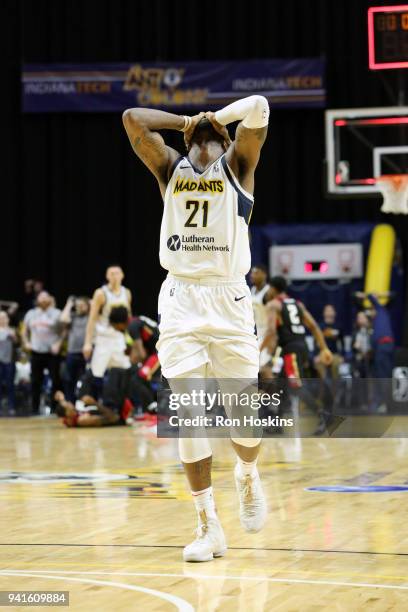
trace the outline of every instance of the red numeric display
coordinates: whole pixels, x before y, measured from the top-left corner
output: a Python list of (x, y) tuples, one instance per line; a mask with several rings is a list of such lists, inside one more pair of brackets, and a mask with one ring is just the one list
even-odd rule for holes
[(371, 7), (368, 11), (368, 32), (369, 54), (369, 68), (374, 70), (400, 68), (404, 68), (408, 67), (408, 5), (402, 5), (398, 6), (393, 6)]

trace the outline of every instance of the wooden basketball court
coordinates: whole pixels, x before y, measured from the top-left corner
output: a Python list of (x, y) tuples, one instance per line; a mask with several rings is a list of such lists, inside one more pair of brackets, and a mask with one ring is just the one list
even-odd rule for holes
[(2, 419), (0, 432), (1, 590), (69, 590), (71, 611), (108, 610), (258, 611), (339, 610), (405, 610), (408, 605), (408, 559), (407, 490), (372, 492), (327, 492), (306, 490), (315, 486), (349, 486), (402, 485), (408, 482), (407, 443), (406, 439), (271, 439), (264, 444), (260, 469), (268, 499), (270, 514), (268, 525), (260, 534), (245, 534), (240, 527), (232, 472), (233, 454), (226, 440), (214, 444), (214, 484), (216, 500), (230, 548), (225, 558), (202, 564), (186, 564), (181, 559), (182, 547), (193, 538), (195, 515), (178, 459), (175, 440), (157, 440), (154, 430), (142, 427), (93, 430), (67, 430), (54, 419)]

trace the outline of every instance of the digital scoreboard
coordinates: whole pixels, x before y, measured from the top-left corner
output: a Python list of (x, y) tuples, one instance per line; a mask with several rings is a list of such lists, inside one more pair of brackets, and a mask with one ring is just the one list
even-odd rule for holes
[(271, 276), (281, 275), (291, 280), (325, 280), (330, 279), (345, 280), (355, 278), (361, 278), (363, 274), (363, 258), (362, 245), (358, 243), (337, 243), (335, 244), (320, 244), (271, 246), (269, 250), (269, 271)]
[(390, 6), (372, 7), (368, 9), (368, 43), (369, 69), (374, 70), (404, 68), (408, 68), (408, 5), (400, 5), (396, 6)]

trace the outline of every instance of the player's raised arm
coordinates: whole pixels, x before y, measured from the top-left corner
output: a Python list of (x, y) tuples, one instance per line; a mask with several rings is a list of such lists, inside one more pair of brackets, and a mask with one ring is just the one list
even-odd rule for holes
[(228, 163), (235, 167), (239, 178), (248, 184), (243, 186), (253, 192), (253, 174), (258, 163), (261, 149), (266, 137), (269, 118), (269, 104), (265, 97), (258, 95), (254, 95), (236, 101), (214, 113), (206, 114), (216, 129), (236, 121), (240, 121), (236, 131), (235, 140), (226, 155)]
[(123, 123), (133, 149), (138, 156), (154, 175), (162, 188), (167, 185), (169, 169), (180, 154), (170, 147), (166, 145), (158, 130), (167, 129), (181, 131), (187, 133), (195, 126), (201, 116), (191, 117), (173, 114), (158, 110), (143, 108), (127, 109), (123, 114)]

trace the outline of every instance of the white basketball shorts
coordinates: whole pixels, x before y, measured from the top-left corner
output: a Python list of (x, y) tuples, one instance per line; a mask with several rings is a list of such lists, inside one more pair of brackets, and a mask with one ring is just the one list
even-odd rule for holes
[(118, 368), (128, 369), (131, 365), (129, 357), (125, 354), (126, 344), (124, 334), (111, 327), (107, 327), (97, 324), (95, 340), (91, 363), (91, 368), (92, 374), (96, 377), (102, 377), (107, 369), (115, 367)]
[(163, 374), (166, 378), (178, 377), (208, 362), (211, 376), (218, 378), (231, 378), (256, 379), (259, 371), (259, 351), (255, 328), (251, 294), (245, 280), (227, 280), (220, 278), (197, 279), (168, 275), (162, 286), (159, 296), (158, 310), (160, 319), (159, 327), (160, 335), (157, 347)]

